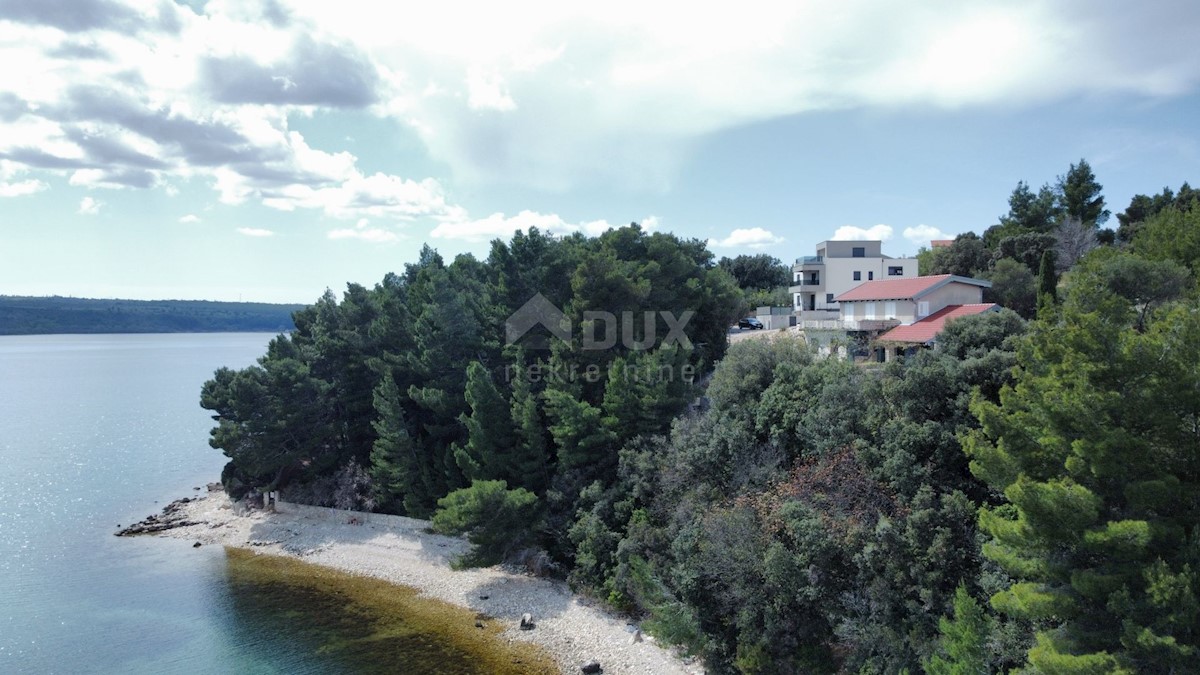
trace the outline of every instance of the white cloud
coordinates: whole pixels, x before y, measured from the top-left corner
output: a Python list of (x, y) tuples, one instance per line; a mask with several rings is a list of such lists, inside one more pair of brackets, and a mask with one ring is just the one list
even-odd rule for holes
[(750, 248), (754, 249), (761, 248), (784, 242), (785, 239), (776, 235), (770, 231), (760, 227), (735, 229), (724, 239), (720, 240), (710, 239), (708, 245), (723, 248)]
[[(380, 21), (377, 4), (368, 0), (276, 0), (256, 2), (209, 0), (202, 9), (151, 0), (111, 0), (102, 12), (60, 12), (56, 3), (23, 2), (24, 13), (0, 22), (0, 61), (23, 64), (0, 72), (0, 155), (24, 168), (68, 178), (80, 186), (168, 188), (174, 178), (209, 180), (225, 203), (258, 201), (280, 209), (316, 209), (336, 218), (420, 218), (468, 221), (457, 207), (434, 194), (400, 198), (389, 204), (358, 204), (376, 193), (366, 184), (378, 176), (415, 191), (428, 177), (370, 173), (341, 148), (314, 149), (289, 126), (289, 118), (356, 108), (414, 129), (433, 159), (451, 168), (445, 181), (495, 181), (557, 190), (600, 180), (651, 190), (669, 188), (680, 161), (696, 139), (720, 130), (814, 110), (910, 107), (1027, 106), (1079, 95), (1132, 94), (1154, 98), (1192, 92), (1200, 83), (1200, 63), (1193, 46), (1200, 5), (1182, 2), (1148, 3), (1131, 12), (1117, 2), (1091, 6), (1035, 0), (997, 4), (940, 2), (931, 7), (882, 0), (800, 3), (748, 0), (733, 12), (680, 12), (678, 7), (619, 0), (603, 3), (527, 2), (471, 6), (467, 23), (462, 3), (428, 3), (399, 22)], [(31, 190), (35, 183), (0, 180), (0, 195)]]
[(461, 216), (461, 209), (446, 203), (441, 186), (435, 179), (416, 181), (378, 172), (368, 177), (355, 171), (341, 183), (324, 187), (295, 184), (280, 187), (260, 193), (264, 205), (281, 210), (290, 211), (300, 208), (320, 209), (334, 218), (347, 219), (362, 217), (389, 217), (401, 220), (410, 220), (421, 217), (443, 218)]
[(376, 227), (370, 227), (367, 219), (363, 218), (358, 221), (354, 228), (343, 228), (331, 230), (326, 237), (333, 240), (346, 239), (358, 239), (374, 243), (384, 243), (397, 241), (401, 238), (396, 232)]
[(914, 244), (919, 245), (929, 246), (931, 240), (946, 239), (952, 239), (953, 235), (948, 234), (938, 228), (928, 225), (923, 224), (913, 227), (908, 227), (903, 230), (903, 237)]
[[(519, 230), (527, 231), (535, 227), (542, 232), (557, 235), (566, 235), (578, 232), (591, 236), (596, 236), (617, 226), (604, 219), (572, 223), (567, 221), (557, 214), (543, 214), (525, 209), (512, 217), (498, 212), (481, 219), (468, 219), (464, 211), (457, 217), (447, 219), (434, 227), (429, 236), (434, 238), (478, 242), (489, 241), (496, 238), (506, 239)], [(658, 219), (652, 215), (642, 220), (643, 228), (649, 230), (658, 225)]]
[(15, 182), (0, 181), (0, 197), (13, 197), (29, 195), (46, 189), (50, 186), (44, 182), (36, 179), (28, 179)]
[(473, 110), (483, 110), (510, 111), (516, 109), (516, 103), (509, 94), (503, 80), (498, 76), (484, 73), (481, 68), (472, 68), (467, 75), (468, 107)]
[(235, 230), (245, 236), (261, 238), (274, 236), (275, 232), (267, 229), (243, 227), (240, 227)]
[(848, 225), (840, 227), (836, 230), (832, 238), (834, 240), (877, 240), (886, 241), (890, 240), (893, 234), (893, 227), (883, 224), (879, 224), (869, 228), (862, 228)]
[[(0, 197), (16, 197), (30, 195), (48, 189), (49, 185), (43, 181), (37, 179), (11, 180), (21, 175), (27, 173), (27, 169), (9, 160), (0, 159)], [(0, 136), (3, 132), (4, 125), (0, 125)]]
[(200, 222), (201, 219), (197, 216), (193, 214), (189, 214), (179, 218), (179, 222), (185, 224), (192, 224)]
[(358, 229), (353, 229), (346, 228), (333, 230), (328, 233), (328, 238), (333, 240), (353, 238), (376, 243), (380, 243), (393, 242), (398, 240), (399, 236), (394, 232), (378, 228)]
[(84, 197), (80, 202), (77, 213), (85, 215), (96, 215), (104, 204), (104, 203), (91, 197)]

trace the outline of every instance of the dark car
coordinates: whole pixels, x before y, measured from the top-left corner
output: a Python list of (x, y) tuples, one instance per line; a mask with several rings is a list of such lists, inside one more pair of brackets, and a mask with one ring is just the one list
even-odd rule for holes
[(757, 319), (752, 317), (748, 317), (739, 320), (737, 325), (739, 329), (764, 329), (762, 322)]

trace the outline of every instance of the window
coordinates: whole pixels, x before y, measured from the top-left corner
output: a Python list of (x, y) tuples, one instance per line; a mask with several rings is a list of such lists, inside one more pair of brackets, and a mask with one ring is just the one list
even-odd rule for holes
[(868, 280), (873, 280), (873, 271), (868, 271)]
[(843, 320), (848, 321), (852, 321), (854, 318), (854, 303), (847, 303), (842, 305), (842, 312)]
[(885, 318), (890, 319), (894, 319), (896, 316), (896, 304), (893, 300), (885, 303), (885, 308), (884, 310)]
[(861, 258), (865, 257), (865, 247), (852, 247), (852, 257)]
[(861, 271), (854, 271), (853, 274), (853, 280), (856, 281), (861, 281)]
[(918, 317), (923, 317), (929, 314), (929, 301), (919, 301), (917, 308), (917, 313)]
[(826, 304), (830, 304), (834, 302), (833, 297), (834, 299), (834, 294), (832, 293), (828, 293), (826, 294), (826, 298), (825, 300)]
[(904, 270), (902, 266), (888, 266), (888, 276), (903, 276)]
[(876, 303), (872, 302), (865, 303), (865, 319), (872, 320), (876, 318), (875, 313), (875, 304)]
[(802, 272), (795, 272), (794, 275), (794, 283), (796, 284), (800, 284), (802, 279)]

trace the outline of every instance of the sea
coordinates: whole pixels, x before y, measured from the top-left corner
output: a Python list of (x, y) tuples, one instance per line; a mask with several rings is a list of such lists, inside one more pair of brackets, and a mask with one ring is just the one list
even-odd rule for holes
[[(307, 585), (301, 572), (247, 566), (246, 557), (215, 546), (193, 547), (192, 542), (160, 537), (115, 538), (114, 531), (158, 511), (172, 500), (196, 495), (218, 477), (226, 458), (206, 442), (214, 420), (199, 405), (200, 388), (219, 366), (248, 367), (263, 353), (272, 334), (199, 334), (0, 336), (0, 673), (246, 673), (479, 672), (471, 656), (459, 653), (384, 611), (373, 616), (371, 607), (347, 607), (345, 589)], [(426, 667), (410, 649), (426, 649)]]

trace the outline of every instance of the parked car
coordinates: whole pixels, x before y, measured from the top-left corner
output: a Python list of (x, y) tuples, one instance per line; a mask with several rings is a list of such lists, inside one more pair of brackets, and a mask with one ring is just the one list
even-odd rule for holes
[(763, 323), (757, 319), (752, 317), (748, 317), (739, 320), (737, 325), (739, 329), (764, 329)]

